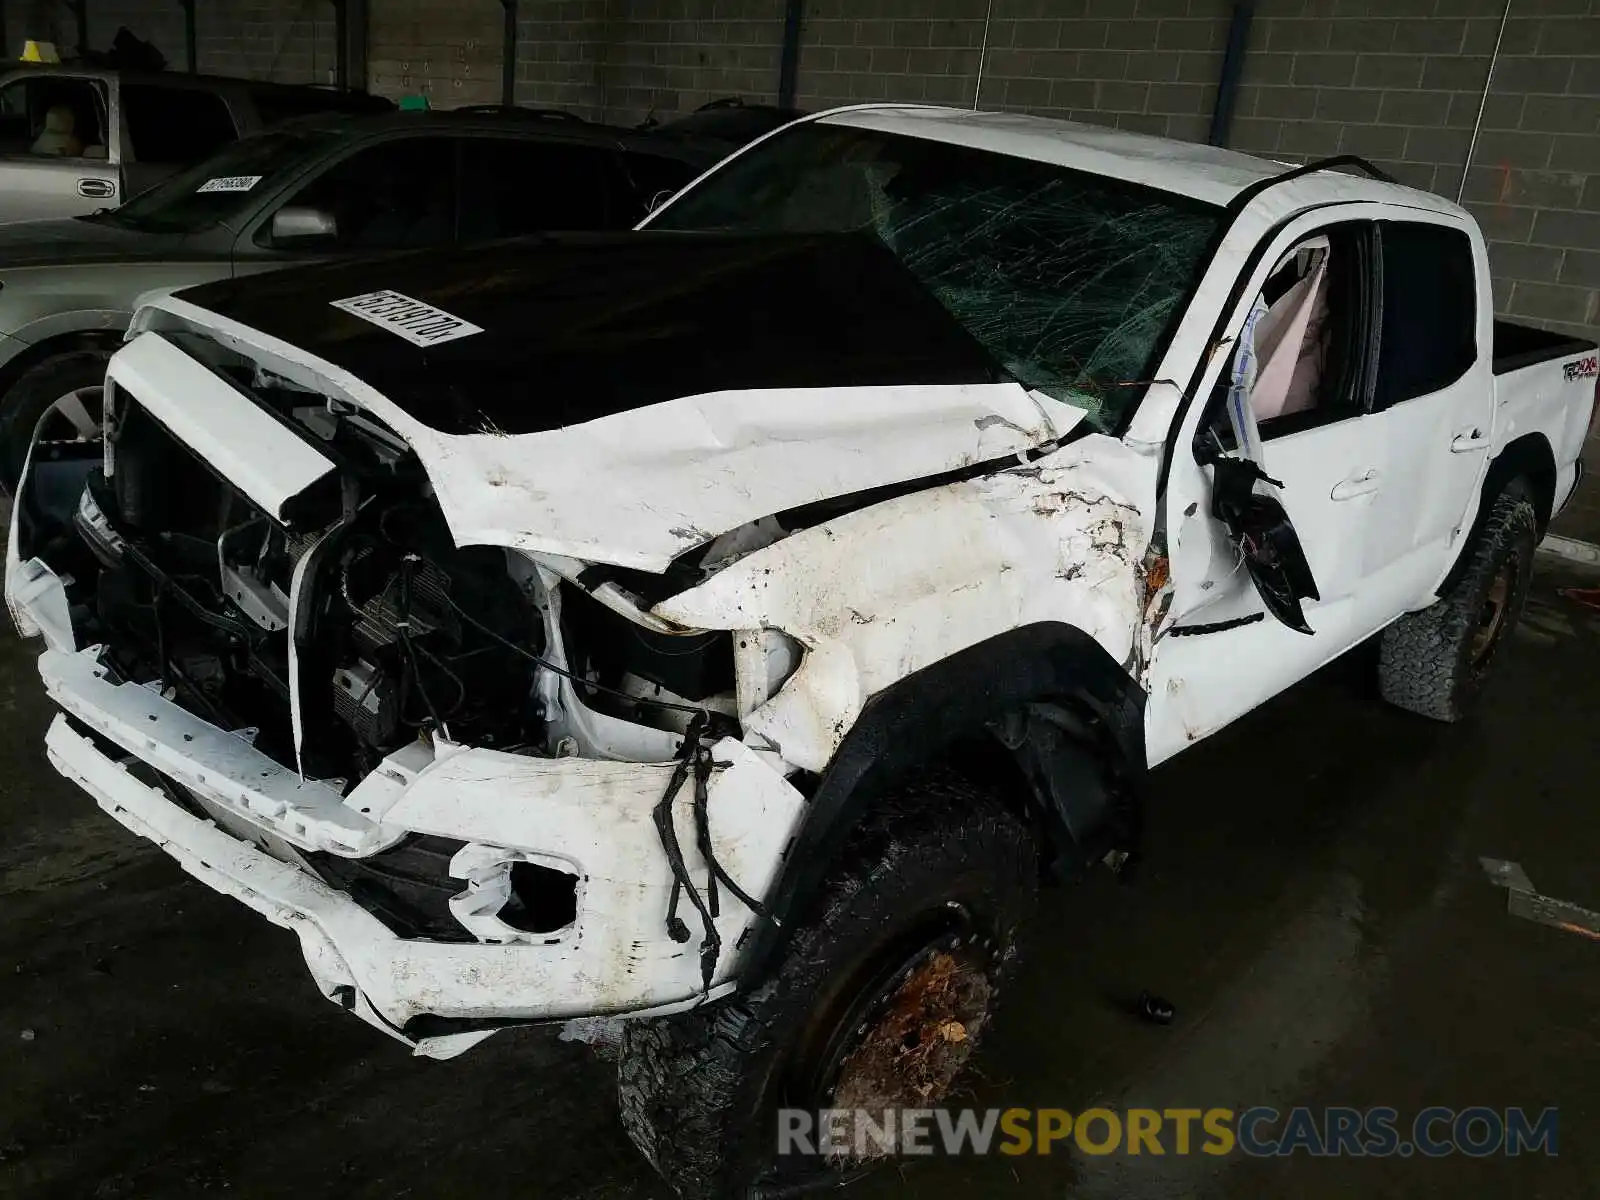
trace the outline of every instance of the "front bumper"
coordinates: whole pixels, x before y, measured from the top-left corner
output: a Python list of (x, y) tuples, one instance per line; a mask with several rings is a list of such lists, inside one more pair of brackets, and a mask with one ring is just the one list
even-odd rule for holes
[[(346, 795), (281, 767), (236, 734), (209, 725), (143, 685), (113, 682), (99, 662), (99, 650), (72, 648), (62, 586), (43, 562), (16, 563), (13, 544), (6, 597), (23, 630), (48, 633), (39, 668), (51, 698), (64, 710), (47, 734), (48, 759), (122, 825), (159, 845), (192, 875), (297, 934), (311, 974), (322, 994), (389, 1034), (435, 1057), (458, 1052), (502, 1025), (588, 1016), (661, 1014), (693, 1006), (732, 990), (740, 944), (757, 917), (723, 889), (716, 923), (723, 945), (709, 993), (701, 985), (697, 925), (685, 900), (693, 941), (680, 945), (665, 931), (674, 878), (650, 816), (672, 773), (672, 764), (533, 757), (453, 745), (387, 765)], [(303, 848), (362, 858), (416, 832), (466, 843), (450, 864), (477, 941), (436, 941), (398, 935), (348, 894), (328, 885), (294, 860)], [(715, 745), (708, 809), (715, 856), (751, 896), (765, 895), (805, 802), (768, 760), (731, 738)], [(499, 923), (483, 902), (513, 862), (556, 864), (577, 877), (577, 918), (554, 933), (526, 933)], [(686, 866), (695, 880), (706, 879), (706, 863), (698, 851), (690, 787), (680, 789), (673, 815)], [(137, 758), (197, 798), (218, 819), (205, 821), (126, 769)], [(126, 752), (126, 760), (100, 749), (107, 742)]]

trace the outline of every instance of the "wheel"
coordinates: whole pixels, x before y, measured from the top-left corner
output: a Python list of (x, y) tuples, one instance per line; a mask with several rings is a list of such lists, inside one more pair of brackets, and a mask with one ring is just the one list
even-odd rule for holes
[(991, 796), (956, 776), (939, 775), (889, 798), (856, 833), (807, 923), (797, 929), (777, 970), (755, 990), (676, 1017), (624, 1023), (618, 1080), (622, 1122), (637, 1146), (681, 1197), (773, 1196), (841, 1182), (893, 1148), (876, 1143), (868, 1128), (841, 1131), (850, 1152), (816, 1157), (778, 1154), (779, 1108), (867, 1110), (926, 1108), (945, 1097), (977, 1046), (1017, 954), (1018, 929), (1034, 908), (1039, 874), (1037, 850), (1029, 828)]
[(1531, 578), (1538, 533), (1535, 507), (1521, 481), (1513, 481), (1496, 497), (1461, 570), (1447, 590), (1431, 607), (1401, 618), (1386, 630), (1381, 640), (1379, 674), (1382, 695), (1389, 703), (1436, 720), (1453, 723), (1463, 717), (1487, 680), (1493, 662), (1520, 617)]
[(0, 401), (0, 483), (8, 493), (13, 494), (40, 418), (51, 414), (41, 434), (41, 443), (94, 441), (100, 438), (101, 404), (108, 352), (88, 349), (72, 351), (46, 358), (23, 373)]

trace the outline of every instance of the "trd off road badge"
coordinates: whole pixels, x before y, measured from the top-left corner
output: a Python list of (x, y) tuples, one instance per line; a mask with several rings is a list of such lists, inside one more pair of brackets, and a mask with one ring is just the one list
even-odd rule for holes
[(1585, 378), (1595, 377), (1600, 374), (1600, 356), (1592, 355), (1572, 362), (1566, 363), (1563, 367), (1565, 380), (1569, 382)]
[(437, 308), (392, 290), (381, 290), (331, 302), (331, 306), (383, 328), (417, 346), (428, 347), (483, 332), (482, 328)]

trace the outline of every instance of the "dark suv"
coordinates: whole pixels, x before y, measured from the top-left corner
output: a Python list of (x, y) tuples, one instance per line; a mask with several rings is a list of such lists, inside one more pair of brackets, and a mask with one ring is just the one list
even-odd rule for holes
[(0, 226), (0, 484), (14, 481), (38, 418), (54, 408), (61, 438), (96, 429), (104, 361), (119, 343), (140, 295), (336, 256), (472, 242), (548, 230), (629, 229), (656, 201), (682, 186), (723, 155), (721, 147), (589, 123), (512, 112), (455, 114), (445, 111), (350, 118), (311, 117), (235, 142), (207, 161), (172, 177), (123, 206), (86, 217)]

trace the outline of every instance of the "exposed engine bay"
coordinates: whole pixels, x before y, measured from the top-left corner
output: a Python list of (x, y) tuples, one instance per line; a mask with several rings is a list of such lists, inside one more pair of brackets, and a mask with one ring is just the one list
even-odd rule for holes
[(608, 578), (599, 598), (514, 550), (454, 544), (427, 480), (401, 441), (362, 413), (330, 411), (332, 406), (255, 367), (239, 384), (340, 462), (339, 488), (286, 524), (271, 518), (180, 443), (124, 389), (112, 389), (104, 462), (87, 467), (71, 547), (57, 545), (52, 557), (75, 562), (69, 592), (79, 644), (104, 644), (104, 662), (123, 679), (144, 684), (217, 726), (236, 731), (279, 763), (348, 789), (418, 737), (539, 755), (606, 749), (571, 745), (571, 722), (550, 721), (554, 688), (536, 686), (542, 670), (569, 679), (584, 707), (669, 734), (682, 732), (696, 712), (707, 712), (725, 732), (736, 728), (731, 635), (725, 632), (679, 631), (644, 613), (629, 590)]

